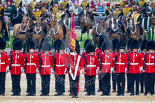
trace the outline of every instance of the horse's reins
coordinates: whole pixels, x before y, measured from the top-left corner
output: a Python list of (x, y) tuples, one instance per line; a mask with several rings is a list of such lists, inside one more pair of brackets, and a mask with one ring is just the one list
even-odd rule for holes
[(17, 9), (17, 14), (15, 18), (13, 15), (13, 19), (16, 19), (18, 16), (18, 11)]
[(97, 29), (98, 29), (99, 22), (96, 26), (96, 33), (99, 35), (100, 34)]

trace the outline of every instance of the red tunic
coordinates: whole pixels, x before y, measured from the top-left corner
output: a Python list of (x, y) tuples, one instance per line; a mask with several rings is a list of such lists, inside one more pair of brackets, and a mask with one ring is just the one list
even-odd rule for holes
[(146, 56), (145, 69), (145, 73), (155, 73), (155, 54), (151, 54), (147, 53)]
[(6, 72), (6, 67), (10, 65), (9, 64), (7, 52), (4, 51), (4, 52), (0, 54), (0, 72)]
[[(20, 75), (21, 73), (21, 67), (24, 67), (24, 56), (20, 53), (16, 54), (18, 53), (12, 53), (12, 59), (11, 70), (11, 74), (16, 75)], [(10, 63), (10, 59), (11, 55), (9, 55), (9, 61)]]
[[(96, 74), (97, 67), (99, 67), (99, 64), (97, 56), (93, 55), (92, 56), (88, 55), (87, 55), (86, 59), (87, 57), (86, 65), (87, 63), (86, 71), (86, 75), (91, 76), (97, 75)], [(85, 62), (85, 61), (84, 60), (84, 62)]]
[(25, 73), (29, 74), (33, 74), (36, 73), (36, 69), (39, 68), (39, 63), (40, 65), (39, 60), (39, 58), (37, 54), (35, 53), (31, 54), (29, 53), (25, 55), (27, 58), (27, 62), (26, 69)]

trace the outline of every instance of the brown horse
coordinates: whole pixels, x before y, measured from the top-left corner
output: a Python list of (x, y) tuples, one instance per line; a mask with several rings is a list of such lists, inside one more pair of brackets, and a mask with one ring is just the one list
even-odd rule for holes
[(14, 38), (18, 38), (22, 40), (23, 42), (24, 43), (25, 43), (27, 38), (28, 38), (28, 31), (29, 29), (28, 20), (27, 16), (24, 16), (21, 24), (17, 24), (14, 26), (13, 33)]
[[(6, 25), (6, 29), (8, 33), (8, 40), (9, 38), (8, 46), (10, 46), (10, 38), (9, 40), (10, 36), (10, 21), (7, 19), (5, 19)], [(5, 32), (4, 34), (2, 27), (3, 29), (2, 25), (3, 27), (2, 21), (0, 21), (0, 33), (2, 36), (3, 37), (5, 36)]]
[(27, 5), (26, 9), (27, 11), (27, 15), (29, 22), (28, 20), (29, 29), (33, 23), (33, 22), (32, 18), (34, 14), (33, 13), (33, 9), (31, 5), (29, 5), (31, 4)]
[(33, 26), (31, 34), (30, 34), (32, 38), (33, 38), (36, 43), (38, 48), (39, 48), (40, 43), (41, 39), (45, 36), (45, 34), (43, 30), (44, 28), (41, 22), (41, 21), (40, 17), (39, 19), (36, 19), (36, 24)]
[[(49, 35), (52, 35), (52, 42), (55, 43), (53, 42), (57, 39), (62, 39), (63, 41), (64, 38), (63, 29), (61, 25), (57, 22), (56, 17), (54, 13), (51, 13), (50, 21), (50, 25), (51, 27)], [(66, 29), (66, 38), (65, 43), (66, 41), (66, 46), (68, 46), (69, 40), (69, 29), (67, 25), (65, 25)]]
[(91, 18), (90, 20), (91, 15), (89, 15), (88, 11), (89, 13), (89, 8), (85, 8), (87, 9), (84, 9), (80, 18), (81, 34), (81, 38), (80, 41), (82, 41), (82, 39), (83, 33), (87, 32), (87, 39), (89, 39), (89, 30), (91, 27), (92, 23), (91, 22)]
[[(129, 38), (133, 38), (139, 40), (140, 40), (140, 29), (137, 24), (135, 24), (133, 19), (130, 17), (128, 21), (129, 37)], [(143, 38), (142, 38), (143, 40), (145, 36), (144, 27), (143, 29)]]
[(154, 38), (154, 32), (155, 20), (155, 3), (153, 3), (152, 6), (152, 10), (151, 21), (152, 33), (152, 41)]
[(99, 23), (93, 27), (92, 34), (91, 34), (95, 45), (97, 45), (98, 41), (98, 38), (101, 33), (102, 29), (103, 31), (104, 20), (96, 20), (98, 21), (95, 21)]

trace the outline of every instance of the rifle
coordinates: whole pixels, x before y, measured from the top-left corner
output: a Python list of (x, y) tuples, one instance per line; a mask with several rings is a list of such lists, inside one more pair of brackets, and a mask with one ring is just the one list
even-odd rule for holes
[(11, 70), (12, 60), (12, 49), (10, 52), (10, 59), (9, 70)]
[(102, 67), (102, 59), (103, 51), (101, 55), (100, 62), (99, 71), (101, 71)]
[(145, 71), (146, 59), (146, 54), (144, 54), (144, 59), (143, 68)]
[(128, 56), (128, 65), (127, 68), (129, 72), (130, 60), (130, 53)]
[(87, 65), (87, 56), (85, 56), (85, 66), (84, 70), (86, 73)]
[(26, 51), (25, 60), (25, 65), (24, 68), (26, 72), (27, 60), (27, 53)]
[(114, 68), (114, 72), (116, 70), (117, 58), (117, 53), (115, 56), (115, 61)]

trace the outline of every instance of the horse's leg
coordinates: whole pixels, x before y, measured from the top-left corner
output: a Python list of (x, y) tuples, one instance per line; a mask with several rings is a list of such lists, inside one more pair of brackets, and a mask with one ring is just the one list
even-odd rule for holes
[(152, 40), (154, 40), (154, 25), (152, 23)]
[(82, 36), (83, 36), (82, 32), (82, 28), (81, 30), (81, 36), (80, 41), (82, 41)]
[(87, 27), (87, 39), (89, 39), (89, 27)]

